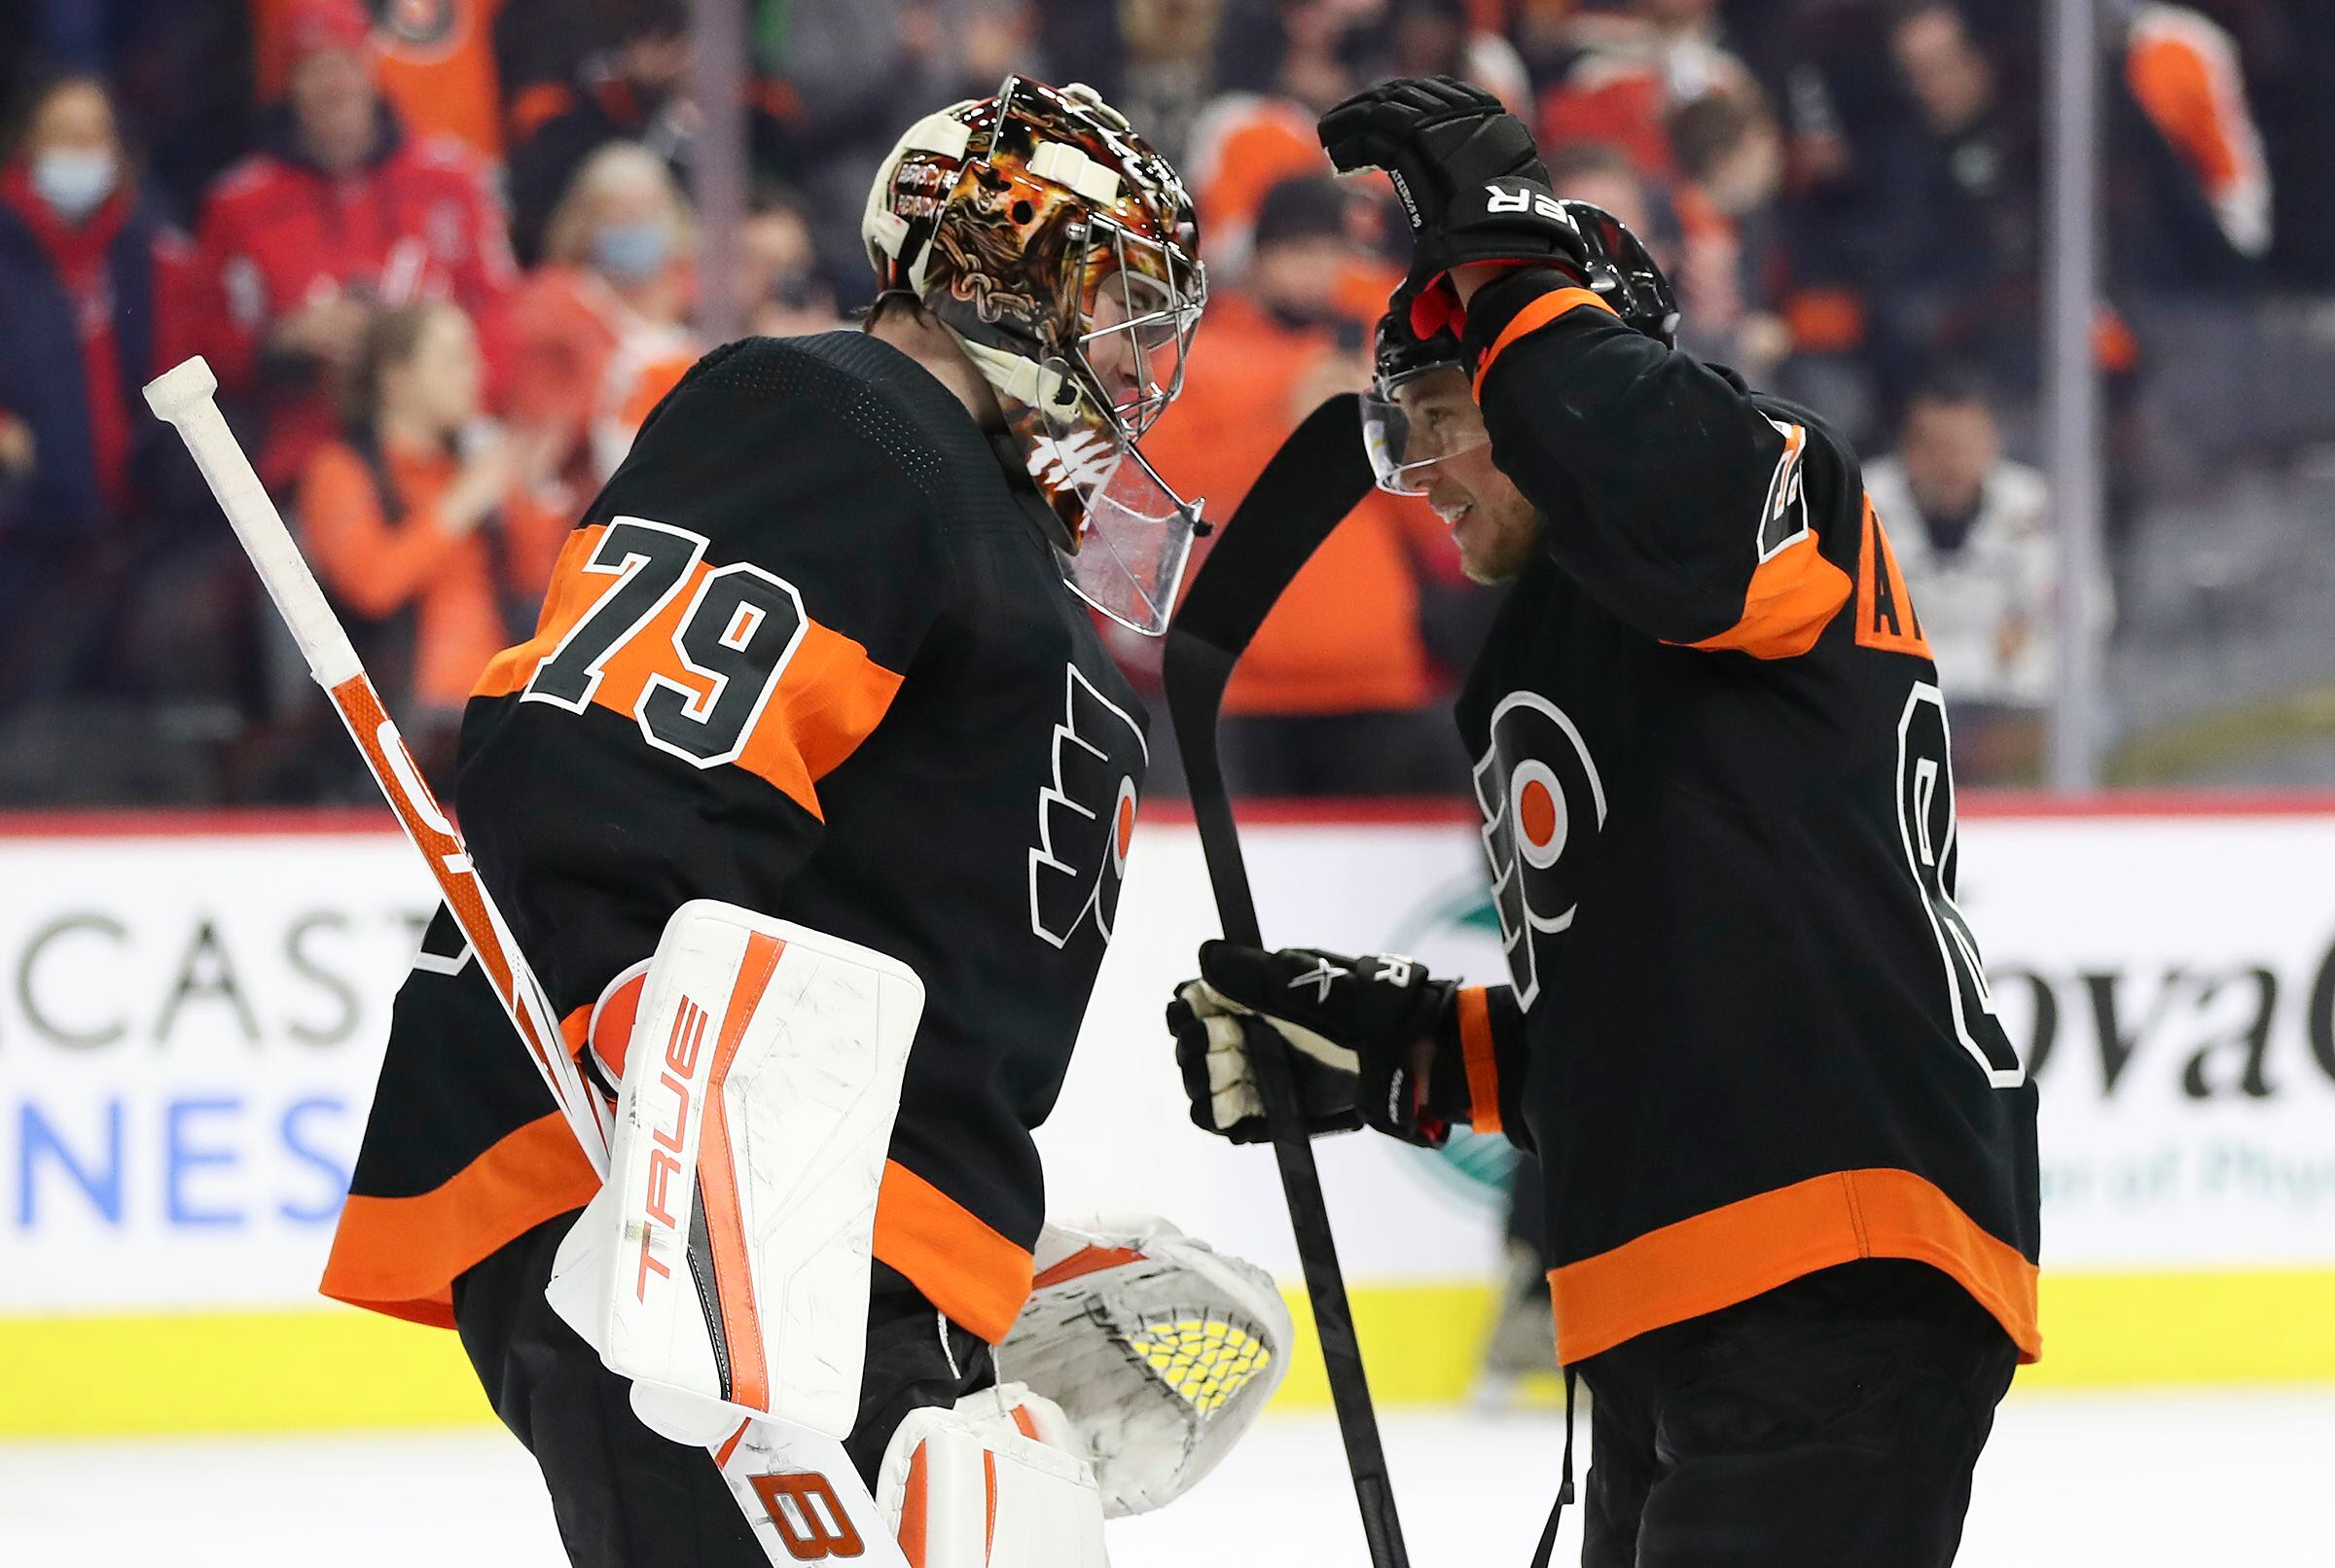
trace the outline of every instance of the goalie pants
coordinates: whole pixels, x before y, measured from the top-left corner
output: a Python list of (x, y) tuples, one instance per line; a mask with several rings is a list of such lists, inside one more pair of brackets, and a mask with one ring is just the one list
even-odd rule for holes
[[(452, 1298), (459, 1336), (498, 1416), (533, 1454), (544, 1476), (565, 1551), (577, 1568), (765, 1568), (768, 1559), (704, 1449), (673, 1443), (643, 1427), (631, 1413), (629, 1386), (553, 1311), (543, 1296), (557, 1247), (576, 1217), (571, 1211), (520, 1236), (455, 1279)], [(885, 1446), (902, 1418), (920, 1406), (947, 1406), (996, 1381), (989, 1345), (945, 1319), (904, 1277), (880, 1263), (873, 1269), (866, 1367), (856, 1426), (844, 1446), (872, 1493)]]
[(1594, 1455), (1585, 1489), (1585, 1568), (1940, 1568), (1953, 1562), (1969, 1499), (1972, 1471), (2016, 1364), (2016, 1348), (1993, 1318), (1945, 1274), (1915, 1262), (1871, 1259), (1819, 1271), (1729, 1308), (1643, 1335), (1579, 1365), (1593, 1398)]

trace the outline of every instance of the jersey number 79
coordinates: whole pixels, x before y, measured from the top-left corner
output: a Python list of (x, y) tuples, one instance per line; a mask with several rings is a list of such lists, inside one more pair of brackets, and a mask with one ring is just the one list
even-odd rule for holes
[(1958, 828), (1950, 760), (1946, 714), (1940, 688), (1924, 681), (1914, 684), (1897, 728), (1896, 814), (1909, 869), (1920, 889), (1943, 967), (1955, 1034), (1995, 1087), (2015, 1087), (2024, 1081), (2024, 1069), (1997, 1018), (1975, 939), (1955, 902)]
[(668, 524), (624, 516), (611, 522), (583, 570), (617, 578), (542, 663), (524, 690), (523, 700), (548, 702), (580, 714), (591, 702), (612, 659), (630, 653), (676, 593), (694, 583), (694, 591), (667, 645), (645, 650), (653, 669), (632, 711), (648, 743), (704, 769), (737, 760), (781, 673), (803, 639), (807, 620), (795, 587), (756, 566), (739, 562), (701, 571), (706, 539)]

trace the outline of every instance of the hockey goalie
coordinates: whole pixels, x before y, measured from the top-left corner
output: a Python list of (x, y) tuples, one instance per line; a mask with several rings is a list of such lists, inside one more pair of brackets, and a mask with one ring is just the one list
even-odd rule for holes
[(1055, 1100), (1113, 922), (1146, 760), (1143, 711), (1100, 646), (1089, 606), (1146, 633), (1164, 629), (1197, 519), (1146, 464), (1136, 441), (1173, 396), (1204, 294), (1190, 202), (1171, 168), (1092, 91), (1021, 80), (914, 125), (875, 181), (863, 225), (880, 294), (865, 332), (733, 343), (703, 358), (649, 418), (632, 451), (566, 542), (535, 635), (487, 666), (465, 715), (456, 803), (474, 860), (614, 1118), (604, 1185), (546, 1101), (451, 918), (441, 912), (400, 995), (377, 1096), (323, 1287), (338, 1300), (457, 1331), (497, 1413), (538, 1459), (568, 1555), (579, 1565), (741, 1565), (855, 1557), (942, 1568), (1099, 1565), (1104, 1516), (1162, 1505), (1217, 1461), (1278, 1382), (1288, 1321), (1270, 1280), (1155, 1220), (1050, 1229), (1032, 1133)]

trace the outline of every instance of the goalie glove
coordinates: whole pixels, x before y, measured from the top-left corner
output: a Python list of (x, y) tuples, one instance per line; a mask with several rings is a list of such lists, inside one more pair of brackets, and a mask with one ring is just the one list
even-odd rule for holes
[(1267, 951), (1216, 940), (1200, 948), (1201, 977), (1180, 986), (1167, 1012), (1196, 1125), (1238, 1142), (1261, 1142), (1271, 1137), (1251, 1057), (1257, 1028), (1269, 1028), (1288, 1044), (1309, 1133), (1347, 1131), (1365, 1124), (1416, 1145), (1441, 1147), (1454, 1118), (1434, 1108), (1429, 1089), (1440, 1040), (1451, 1036), (1455, 985), (1431, 979), (1418, 962), (1395, 954), (1349, 957), (1308, 947)]

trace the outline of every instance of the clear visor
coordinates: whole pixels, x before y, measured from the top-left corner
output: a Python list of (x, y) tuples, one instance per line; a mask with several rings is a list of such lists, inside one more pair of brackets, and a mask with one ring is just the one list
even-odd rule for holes
[(1375, 390), (1362, 395), (1361, 415), (1363, 441), (1380, 488), (1395, 494), (1424, 495), (1432, 481), (1434, 464), (1488, 445), (1489, 435), (1480, 418), (1463, 417), (1456, 411), (1429, 405), (1424, 419), (1415, 421), (1399, 401)]
[[(1077, 550), (1060, 557), (1064, 579), (1091, 606), (1145, 636), (1166, 631), (1196, 533), (1201, 504), (1180, 499), (1148, 464), (1129, 435), (1097, 427), (1095, 406), (1084, 389), (1066, 407), (1050, 398), (1044, 403), (1052, 461), (1060, 465), (1060, 474), (1047, 476), (1077, 494), (1085, 511)], [(1042, 367), (1048, 374), (1078, 383), (1059, 359)]]
[(1075, 340), (1084, 380), (1129, 438), (1138, 438), (1180, 392), (1186, 356), (1205, 301), (1205, 282), (1197, 262), (1185, 262), (1180, 254), (1097, 217), (1090, 226), (1085, 275), (1092, 280), (1079, 311), (1086, 328)]

